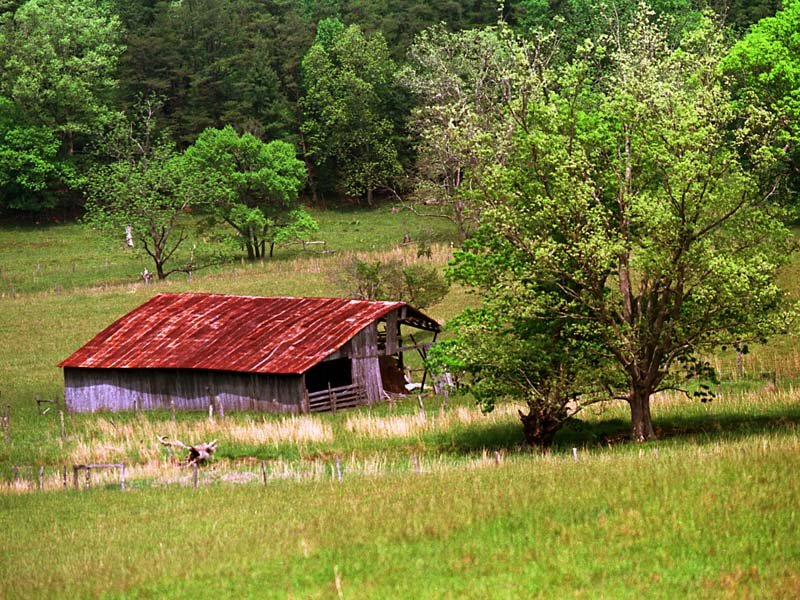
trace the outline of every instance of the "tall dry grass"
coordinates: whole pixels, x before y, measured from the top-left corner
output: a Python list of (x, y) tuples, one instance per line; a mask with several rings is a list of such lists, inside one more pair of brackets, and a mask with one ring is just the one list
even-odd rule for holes
[(159, 444), (158, 437), (163, 435), (190, 445), (217, 439), (226, 444), (267, 445), (294, 444), (333, 441), (333, 431), (331, 425), (314, 416), (295, 416), (275, 418), (256, 417), (169, 422), (152, 420), (145, 416), (123, 423), (117, 423), (110, 417), (101, 416), (86, 423), (84, 428), (68, 457), (69, 461), (79, 464), (94, 462), (115, 462), (132, 459), (140, 463), (158, 462), (164, 455), (164, 447)]

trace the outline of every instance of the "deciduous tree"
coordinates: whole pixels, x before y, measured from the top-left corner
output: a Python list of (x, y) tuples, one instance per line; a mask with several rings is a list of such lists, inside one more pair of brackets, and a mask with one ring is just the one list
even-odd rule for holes
[(120, 40), (120, 23), (107, 3), (84, 0), (27, 0), (5, 21), (0, 56), (3, 67), (0, 78), (3, 93), (14, 102), (28, 124), (50, 128), (62, 139), (65, 153), (71, 155), (91, 137), (100, 134), (115, 114), (112, 103), (117, 83), (115, 71), (118, 58), (123, 49)]
[(156, 133), (155, 122), (156, 102), (145, 101), (131, 120), (120, 121), (107, 137), (103, 151), (113, 159), (109, 164), (97, 166), (88, 177), (85, 221), (112, 239), (124, 240), (129, 227), (135, 251), (143, 252), (153, 260), (158, 278), (163, 279), (177, 271), (188, 271), (198, 267), (191, 262), (168, 269), (167, 264), (175, 255), (188, 236), (189, 221), (186, 211), (196, 196), (189, 179), (183, 176), (181, 160), (172, 143), (162, 135)]
[(293, 146), (283, 141), (263, 142), (251, 134), (238, 134), (230, 125), (222, 129), (207, 129), (184, 154), (183, 160), (186, 171), (197, 184), (203, 209), (215, 220), (221, 221), (233, 227), (250, 260), (265, 257), (268, 245), (271, 257), (275, 242), (286, 241), (288, 237), (302, 237), (316, 230), (316, 223), (298, 204), (298, 193), (307, 178), (303, 162), (298, 160)]
[(586, 330), (582, 339), (599, 341), (602, 355), (610, 357), (615, 376), (608, 378), (610, 395), (629, 402), (634, 440), (646, 440), (655, 436), (649, 407), (653, 394), (666, 389), (682, 389), (687, 379), (710, 376), (703, 354), (718, 344), (762, 338), (782, 325), (786, 304), (775, 280), (776, 271), (791, 251), (792, 239), (771, 199), (774, 189), (759, 187), (757, 178), (742, 166), (739, 142), (748, 132), (736, 129), (736, 115), (719, 68), (724, 49), (719, 32), (710, 21), (679, 35), (671, 35), (645, 8), (630, 24), (624, 24), (609, 45), (587, 44), (583, 56), (548, 79), (538, 95), (531, 97), (515, 135), (515, 148), (507, 164), (497, 167), (484, 190), (481, 227), (457, 255), (451, 271), (456, 279), (480, 289), (486, 299), (548, 324), (561, 322), (563, 332), (577, 324)]
[(308, 154), (317, 167), (331, 167), (343, 192), (353, 196), (366, 196), (368, 206), (372, 205), (375, 189), (389, 185), (400, 170), (393, 122), (388, 118), (395, 95), (393, 73), (395, 68), (384, 39), (379, 33), (367, 38), (356, 24), (346, 28), (336, 19), (327, 19), (320, 22), (316, 40), (303, 59), (302, 67), (305, 94), (301, 101), (303, 112), (302, 130)]

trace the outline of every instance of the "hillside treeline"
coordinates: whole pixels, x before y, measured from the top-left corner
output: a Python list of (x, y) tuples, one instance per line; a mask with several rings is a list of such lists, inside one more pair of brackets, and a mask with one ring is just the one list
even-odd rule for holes
[[(239, 135), (250, 134), (264, 142), (278, 141), (290, 143), (306, 168), (303, 194), (313, 201), (344, 198), (370, 205), (378, 197), (426, 198), (426, 183), (441, 184), (441, 173), (430, 175), (430, 155), (421, 160), (420, 148), (429, 132), (419, 109), (434, 103), (436, 65), (424, 64), (426, 50), (452, 33), (488, 27), (501, 20), (522, 36), (528, 31), (551, 32), (559, 40), (552, 61), (568, 62), (585, 39), (597, 39), (609, 25), (592, 0), (516, 0), (500, 5), (494, 0), (428, 2), (413, 0), (166, 0), (4, 0), (0, 8), (0, 214), (15, 217), (58, 217), (81, 214), (97, 168), (121, 161), (120, 131), (146, 131), (180, 152), (194, 145), (205, 131), (231, 126)], [(732, 43), (752, 24), (780, 9), (779, 1), (657, 0), (651, 3), (654, 13), (690, 23), (702, 10), (713, 10), (728, 30)], [(609, 4), (618, 16), (636, 10), (635, 0), (618, 0)], [(143, 144), (141, 136), (130, 135), (129, 145)]]

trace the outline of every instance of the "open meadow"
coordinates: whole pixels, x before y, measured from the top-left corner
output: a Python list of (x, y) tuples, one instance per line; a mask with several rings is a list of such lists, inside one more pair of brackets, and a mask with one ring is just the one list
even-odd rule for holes
[[(369, 260), (421, 261), (443, 267), (451, 255), (448, 223), (425, 221), (384, 208), (372, 211), (316, 211), (325, 248), (284, 248), (271, 260), (227, 265), (146, 285), (136, 276), (147, 263), (116, 248), (95, 244), (92, 232), (80, 225), (0, 228), (0, 414), (9, 417), (0, 431), (0, 598), (68, 597), (445, 598), (601, 597), (606, 598), (797, 598), (800, 594), (800, 356), (794, 336), (784, 336), (737, 359), (731, 350), (710, 358), (722, 379), (716, 399), (704, 404), (677, 394), (664, 395), (652, 403), (658, 440), (639, 445), (628, 441), (628, 407), (618, 402), (589, 408), (557, 436), (553, 452), (543, 455), (523, 446), (517, 407), (503, 404), (486, 416), (464, 395), (412, 397), (389, 405), (308, 416), (178, 413), (66, 415), (62, 424), (58, 405), (35, 401), (61, 398), (64, 377), (56, 364), (118, 317), (160, 292), (196, 291), (233, 294), (339, 296), (335, 275), (355, 252)], [(199, 470), (198, 483), (156, 439), (160, 434), (186, 441), (220, 440), (213, 462)], [(477, 299), (455, 286), (444, 300), (425, 312), (445, 323)], [(82, 477), (74, 489), (71, 464), (126, 463), (126, 490), (121, 492), (116, 471), (94, 472), (89, 490)], [(787, 287), (797, 294), (797, 263), (783, 275)], [(418, 256), (416, 239), (433, 242), (431, 257)], [(413, 243), (400, 244), (407, 232)]]

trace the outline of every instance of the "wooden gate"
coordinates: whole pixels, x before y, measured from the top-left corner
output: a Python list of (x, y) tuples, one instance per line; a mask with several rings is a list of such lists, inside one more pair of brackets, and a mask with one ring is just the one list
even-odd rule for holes
[(337, 387), (310, 393), (308, 395), (308, 410), (311, 412), (322, 412), (331, 411), (335, 412), (339, 409), (356, 407), (367, 403), (367, 396), (364, 388), (356, 384)]

